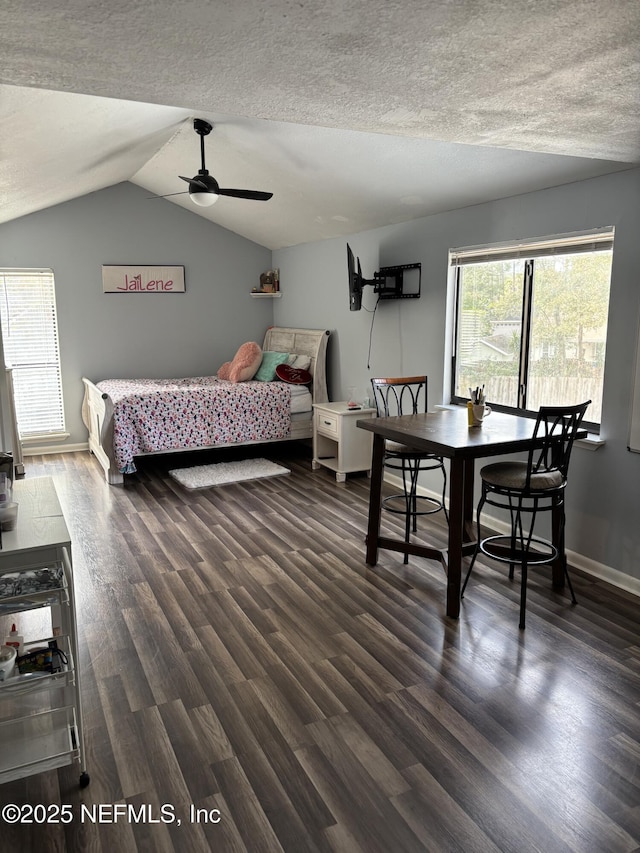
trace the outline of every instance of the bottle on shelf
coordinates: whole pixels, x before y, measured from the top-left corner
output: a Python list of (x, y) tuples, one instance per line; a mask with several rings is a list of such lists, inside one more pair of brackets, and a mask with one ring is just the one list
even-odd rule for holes
[(18, 655), (19, 655), (23, 646), (24, 642), (23, 636), (19, 634), (16, 628), (16, 624), (13, 622), (11, 630), (7, 636), (4, 644), (15, 648)]

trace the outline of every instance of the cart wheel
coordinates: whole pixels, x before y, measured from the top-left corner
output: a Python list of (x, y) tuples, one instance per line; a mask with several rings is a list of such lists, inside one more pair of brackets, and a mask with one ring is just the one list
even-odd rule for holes
[(85, 771), (83, 771), (80, 776), (79, 784), (80, 788), (84, 788), (88, 786), (90, 781), (90, 775)]

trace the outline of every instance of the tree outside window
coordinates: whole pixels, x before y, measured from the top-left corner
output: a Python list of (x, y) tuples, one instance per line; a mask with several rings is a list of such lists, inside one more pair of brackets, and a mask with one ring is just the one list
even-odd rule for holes
[(453, 402), (461, 402), (469, 398), (469, 389), (484, 385), (487, 398), (492, 404), (507, 410), (536, 412), (541, 405), (571, 405), (592, 399), (587, 415), (591, 424), (599, 425), (601, 418), (612, 252), (612, 233), (608, 232), (608, 239), (593, 243), (578, 242), (576, 246), (547, 247), (547, 251), (533, 248), (529, 258), (519, 246), (516, 257), (505, 257), (509, 250), (501, 247), (500, 258), (474, 261), (472, 253), (456, 264), (456, 334), (452, 391)]

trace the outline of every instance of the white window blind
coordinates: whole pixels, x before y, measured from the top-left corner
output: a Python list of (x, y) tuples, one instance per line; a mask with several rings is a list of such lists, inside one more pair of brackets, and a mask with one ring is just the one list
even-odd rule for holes
[(518, 242), (459, 248), (450, 250), (450, 265), (454, 266), (517, 259), (529, 259), (554, 255), (576, 254), (612, 250), (614, 237), (613, 229), (609, 227), (582, 233), (576, 233)]
[(14, 396), (18, 429), (21, 438), (65, 432), (53, 271), (49, 269), (0, 269), (0, 313), (5, 364), (13, 369)]

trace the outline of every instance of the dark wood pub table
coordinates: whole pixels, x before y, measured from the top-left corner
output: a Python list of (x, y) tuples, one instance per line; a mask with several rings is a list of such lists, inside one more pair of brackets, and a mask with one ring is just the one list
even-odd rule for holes
[[(368, 528), (366, 544), (366, 563), (372, 567), (377, 563), (379, 548), (441, 561), (447, 575), (446, 614), (454, 618), (459, 617), (462, 563), (464, 556), (472, 553), (475, 547), (474, 512), (474, 469), (475, 459), (529, 450), (533, 443), (534, 419), (493, 411), (480, 427), (468, 427), (466, 407), (458, 406), (432, 413), (375, 418), (357, 421), (357, 426), (373, 433), (372, 460)], [(449, 490), (449, 524), (448, 547), (444, 549), (411, 543), (380, 535), (384, 451), (386, 438), (417, 449), (450, 459)], [(561, 555), (552, 566), (552, 580), (555, 587), (564, 587), (564, 534), (560, 509), (552, 513), (552, 539)], [(586, 429), (579, 437), (586, 436)]]

